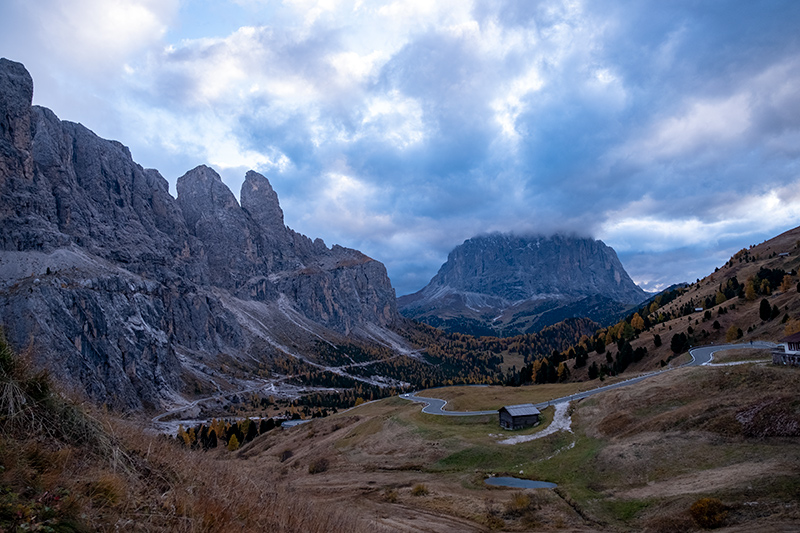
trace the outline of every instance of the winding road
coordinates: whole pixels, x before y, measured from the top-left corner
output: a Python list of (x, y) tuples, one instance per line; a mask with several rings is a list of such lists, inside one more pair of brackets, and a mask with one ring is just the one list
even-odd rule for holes
[[(542, 409), (548, 406), (589, 397), (602, 392), (634, 384), (656, 375), (678, 368), (684, 367), (709, 365), (713, 359), (713, 354), (719, 351), (737, 349), (758, 348), (767, 349), (778, 346), (774, 343), (762, 341), (747, 343), (704, 346), (690, 349), (691, 361), (677, 367), (667, 367), (663, 369), (638, 376), (627, 380), (543, 402), (533, 405), (538, 409)], [(470, 416), (496, 414), (498, 410), (476, 411), (445, 411), (444, 408), (447, 402), (441, 399), (419, 396), (415, 392), (400, 395), (401, 398), (411, 401), (425, 404), (421, 411), (426, 414), (450, 416)]]

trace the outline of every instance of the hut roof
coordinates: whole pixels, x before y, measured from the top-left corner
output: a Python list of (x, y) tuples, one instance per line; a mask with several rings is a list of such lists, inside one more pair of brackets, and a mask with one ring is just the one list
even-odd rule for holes
[(800, 332), (784, 337), (780, 342), (789, 343), (793, 343), (800, 342)]
[(529, 404), (519, 404), (515, 405), (505, 406), (502, 409), (506, 410), (512, 417), (521, 416), (539, 415), (540, 411), (532, 404), (528, 403)]

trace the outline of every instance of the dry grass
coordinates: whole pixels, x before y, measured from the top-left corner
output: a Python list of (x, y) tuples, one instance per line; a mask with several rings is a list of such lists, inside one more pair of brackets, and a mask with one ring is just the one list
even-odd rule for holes
[(414, 496), (425, 496), (429, 494), (429, 491), (425, 484), (419, 483), (414, 486), (411, 490), (411, 495)]
[(771, 361), (772, 356), (770, 350), (758, 349), (736, 349), (738, 350), (733, 350), (717, 352), (713, 355), (713, 359), (712, 363), (718, 364), (747, 361)]
[(46, 376), (30, 372), (26, 365), (11, 354), (0, 336), (0, 382), (13, 400), (5, 404), (6, 410), (0, 418), (0, 531), (120, 531), (167, 532), (266, 531), (285, 532), (376, 531), (372, 525), (339, 509), (310, 501), (276, 482), (276, 476), (254, 467), (252, 463), (222, 449), (206, 453), (185, 449), (170, 438), (145, 435), (141, 430), (144, 420), (118, 420), (102, 412), (90, 412), (53, 392)]
[(118, 447), (117, 458), (95, 454), (81, 446), (41, 442), (34, 437), (22, 440), (9, 440), (6, 434), (0, 441), (0, 458), (3, 467), (2, 486), (18, 496), (12, 504), (18, 508), (30, 510), (26, 518), (2, 522), (2, 526), (44, 525), (36, 520), (37, 502), (46, 501), (53, 495), (63, 495), (59, 503), (49, 502), (59, 512), (52, 524), (74, 522), (87, 531), (149, 531), (208, 532), (232, 530), (245, 531), (314, 532), (374, 530), (360, 520), (328, 506), (313, 503), (277, 483), (269, 472), (259, 471), (246, 461), (236, 460), (224, 450), (207, 453), (188, 450), (165, 438), (145, 435), (133, 424), (108, 418), (103, 422)]
[[(699, 497), (716, 497), (730, 507), (729, 522), (732, 528), (800, 520), (800, 483), (800, 455), (797, 435), (788, 432), (796, 405), (783, 400), (800, 386), (800, 372), (785, 368), (746, 365), (733, 367), (681, 369), (574, 404), (573, 434), (561, 433), (517, 446), (498, 446), (499, 431), (495, 417), (467, 419), (423, 415), (417, 406), (396, 398), (383, 400), (329, 419), (310, 422), (314, 426), (275, 433), (244, 451), (262, 459), (263, 470), (277, 464), (276, 452), (289, 446), (296, 454), (286, 465), (286, 479), (316, 501), (349, 502), (360, 514), (380, 516), (378, 522), (402, 530), (413, 530), (414, 519), (403, 511), (411, 507), (423, 513), (437, 531), (564, 529), (575, 531), (620, 530), (670, 531), (696, 528), (688, 510)], [(559, 491), (514, 494), (514, 489), (488, 487), (482, 482), (489, 471), (557, 482)], [(437, 396), (457, 398), (470, 391), (513, 404), (520, 388), (456, 387), (436, 390)], [(331, 471), (311, 476), (305, 468), (318, 456), (331, 457)], [(760, 427), (751, 413), (771, 412), (769, 419), (783, 422)], [(412, 496), (420, 483), (430, 492), (425, 498)]]
[(439, 398), (447, 401), (446, 410), (461, 411), (500, 409), (501, 406), (525, 403), (538, 403), (596, 388), (632, 377), (632, 373), (622, 376), (610, 378), (603, 381), (576, 382), (553, 384), (528, 385), (519, 387), (481, 386), (459, 386), (431, 389), (421, 392), (420, 396)]
[[(800, 385), (800, 373), (793, 369), (753, 365), (731, 367), (686, 369), (673, 372), (635, 386), (605, 394), (583, 403), (576, 414), (585, 433), (604, 442), (591, 462), (586, 476), (593, 493), (578, 499), (597, 516), (622, 516), (620, 506), (629, 505), (635, 512), (624, 522), (654, 531), (668, 531), (671, 527), (687, 523), (688, 506), (700, 496), (715, 496), (740, 513), (731, 512), (731, 522), (740, 525), (757, 523), (767, 531), (766, 523), (779, 523), (783, 520), (800, 520), (800, 507), (795, 503), (800, 495), (800, 446), (800, 404), (793, 393)], [(750, 419), (747, 414), (776, 409)]]
[[(114, 432), (127, 447), (137, 466), (133, 476), (128, 475), (126, 482), (135, 490), (116, 506), (124, 505), (117, 520), (124, 520), (133, 530), (152, 531), (206, 532), (229, 530), (292, 532), (367, 531), (375, 530), (359, 519), (327, 505), (314, 503), (277, 481), (277, 472), (262, 471), (249, 461), (236, 459), (236, 455), (220, 449), (210, 453), (189, 450), (158, 437), (143, 435), (135, 425), (113, 421)], [(321, 458), (308, 467), (310, 473), (324, 472), (328, 466), (327, 459)]]
[[(24, 510), (15, 523), (3, 522), (0, 526), (74, 524), (73, 531), (164, 531), (195, 532), (230, 531), (414, 531), (423, 523), (432, 531), (563, 529), (572, 531), (621, 530), (667, 531), (693, 527), (688, 508), (700, 497), (716, 497), (728, 507), (731, 527), (780, 524), (800, 520), (799, 446), (792, 424), (800, 409), (793, 399), (800, 384), (800, 373), (793, 369), (747, 365), (734, 367), (682, 369), (574, 404), (573, 431), (515, 446), (499, 446), (496, 417), (449, 418), (421, 414), (418, 405), (394, 397), (295, 428), (267, 433), (233, 453), (220, 448), (209, 452), (191, 451), (160, 437), (142, 435), (138, 421), (120, 421), (101, 413), (76, 424), (88, 438), (71, 442), (62, 436), (74, 434), (67, 423), (56, 433), (0, 434), (0, 479), (7, 490), (3, 510)], [(510, 473), (559, 483), (558, 491), (519, 492), (484, 485), (485, 472)], [(482, 402), (496, 395), (503, 404), (517, 402), (520, 389), (460, 387), (438, 391), (455, 398), (467, 391), (483, 394)], [(80, 420), (82, 411), (74, 408), (72, 421)], [(317, 468), (324, 457), (326, 468)]]

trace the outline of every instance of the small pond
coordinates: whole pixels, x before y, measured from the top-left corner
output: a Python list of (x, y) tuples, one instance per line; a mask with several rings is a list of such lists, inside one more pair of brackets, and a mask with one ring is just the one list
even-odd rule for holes
[(516, 488), (530, 488), (534, 489), (539, 488), (547, 488), (551, 489), (557, 487), (557, 484), (549, 482), (538, 481), (523, 479), (512, 477), (491, 477), (484, 480), (488, 485)]

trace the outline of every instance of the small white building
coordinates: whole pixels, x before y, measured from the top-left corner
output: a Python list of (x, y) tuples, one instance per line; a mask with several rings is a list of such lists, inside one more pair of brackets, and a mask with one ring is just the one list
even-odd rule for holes
[(800, 366), (800, 332), (781, 339), (782, 346), (773, 351), (773, 363), (779, 365), (783, 365)]
[(800, 354), (800, 332), (799, 332), (781, 339), (781, 343), (783, 343), (785, 352), (789, 354)]

